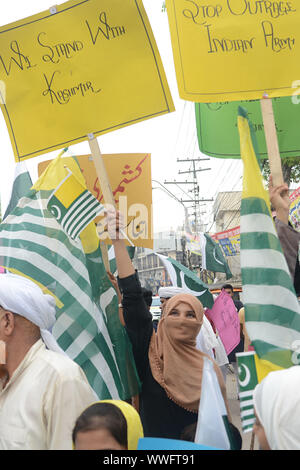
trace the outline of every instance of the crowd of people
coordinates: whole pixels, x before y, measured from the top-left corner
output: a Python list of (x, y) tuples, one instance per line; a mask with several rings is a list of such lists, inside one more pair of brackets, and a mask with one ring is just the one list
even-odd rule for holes
[[(160, 321), (155, 329), (149, 308), (152, 296), (142, 287), (121, 235), (122, 217), (118, 211), (110, 210), (107, 214), (108, 231), (114, 247), (119, 277), (115, 286), (119, 296), (120, 318), (130, 339), (137, 370), (142, 385), (138, 399), (129, 403), (119, 400), (98, 400), (80, 367), (61, 350), (51, 332), (55, 319), (55, 299), (44, 292), (36, 284), (22, 276), (8, 273), (0, 275), (0, 449), (65, 450), (136, 450), (141, 437), (194, 440), (202, 391), (202, 382), (204, 357), (211, 361), (224, 402), (235, 449), (242, 449), (242, 437), (232, 420), (226, 392), (226, 374), (230, 363), (236, 368), (235, 352), (251, 349), (251, 343), (246, 331), (243, 304), (234, 300), (241, 324), (241, 341), (228, 358), (215, 328), (206, 316), (201, 302), (194, 296), (174, 287), (163, 288), (159, 291), (162, 312)], [(300, 421), (298, 413), (300, 402), (298, 391), (300, 384), (300, 367), (295, 365), (289, 369), (270, 373), (255, 389), (254, 403), (257, 420), (254, 429), (262, 449), (300, 449)], [(291, 275), (297, 287), (299, 234), (290, 227), (286, 218), (286, 185), (276, 188), (270, 184), (270, 199), (277, 213), (276, 223), (285, 256), (289, 261)], [(222, 287), (233, 298), (233, 287), (228, 284)]]

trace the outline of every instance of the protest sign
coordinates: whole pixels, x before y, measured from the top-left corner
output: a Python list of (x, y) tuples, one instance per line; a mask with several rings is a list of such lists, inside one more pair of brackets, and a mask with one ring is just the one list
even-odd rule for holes
[(211, 235), (211, 239), (212, 238), (220, 245), (224, 252), (225, 256), (235, 256), (240, 253), (240, 226), (224, 231)]
[(293, 192), (290, 196), (291, 203), (289, 213), (289, 220), (293, 227), (298, 231), (300, 231), (300, 186), (298, 189)]
[(141, 0), (84, 0), (73, 0), (33, 16), (0, 28), (0, 80), (5, 86), (6, 96), (1, 98), (1, 106), (7, 125), (16, 161), (20, 161), (86, 140), (89, 133), (97, 136), (157, 116), (173, 111), (174, 107), (160, 57), (150, 25)]
[(225, 349), (227, 355), (239, 344), (240, 340), (240, 324), (238, 314), (233, 301), (231, 297), (223, 289), (215, 301), (213, 306), (211, 310), (207, 309), (206, 312), (207, 317), (212, 320), (219, 334)]
[[(210, 156), (220, 158), (240, 159), (240, 148), (236, 117), (238, 105), (245, 107), (251, 117), (251, 121), (255, 132), (258, 150), (258, 156), (263, 159), (267, 158), (267, 150), (262, 115), (259, 101), (255, 100), (254, 101), (206, 103), (195, 103), (195, 108), (197, 131), (199, 150), (203, 153)], [(300, 140), (299, 136), (300, 114), (300, 106), (293, 103), (290, 97), (273, 98), (273, 104), (280, 154), (281, 158), (290, 157), (296, 157), (300, 156)]]
[[(150, 154), (103, 154), (102, 157), (106, 168), (114, 199), (117, 208), (121, 211), (125, 218), (126, 233), (133, 242), (135, 246), (142, 246), (148, 248), (153, 248), (152, 219), (152, 196), (151, 173), (151, 158)], [(87, 188), (96, 198), (100, 203), (106, 203), (99, 182), (92, 157), (89, 155), (81, 155), (76, 157), (86, 182)], [(98, 229), (101, 240), (110, 243), (107, 232), (104, 232), (105, 225), (103, 215), (94, 219), (99, 225)], [(52, 160), (48, 160), (38, 164), (38, 172), (39, 176), (42, 174)], [(63, 157), (67, 162), (71, 157)]]
[(166, 0), (179, 93), (182, 99), (198, 102), (212, 103), (220, 101), (229, 101), (253, 99), (261, 99), (265, 92), (271, 98), (279, 96), (290, 96), (298, 93), (297, 87), (300, 74), (300, 64), (297, 58), (300, 51), (300, 32), (299, 28), (300, 12), (296, 0), (287, 1), (221, 0), (217, 2), (201, 2), (197, 0)]

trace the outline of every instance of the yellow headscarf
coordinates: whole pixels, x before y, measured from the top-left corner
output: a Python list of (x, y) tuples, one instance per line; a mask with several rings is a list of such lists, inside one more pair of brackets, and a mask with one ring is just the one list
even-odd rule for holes
[(120, 400), (102, 400), (91, 404), (89, 407), (98, 403), (108, 403), (114, 405), (119, 408), (127, 422), (127, 444), (128, 450), (137, 450), (138, 443), (139, 439), (144, 437), (142, 424), (139, 415), (133, 406), (124, 401)]
[(137, 450), (138, 443), (139, 439), (144, 437), (142, 424), (139, 415), (133, 406), (124, 401), (118, 400), (102, 400), (101, 403), (109, 403), (114, 405), (118, 407), (124, 416), (126, 420), (127, 424), (127, 436), (128, 450)]

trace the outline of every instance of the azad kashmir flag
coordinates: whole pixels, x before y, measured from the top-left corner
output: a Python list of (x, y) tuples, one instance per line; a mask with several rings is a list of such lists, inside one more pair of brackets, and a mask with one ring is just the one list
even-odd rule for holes
[[(92, 388), (100, 399), (127, 399), (139, 392), (140, 385), (133, 358), (131, 347), (125, 330), (120, 323), (118, 315), (118, 303), (116, 293), (107, 276), (102, 260), (100, 247), (94, 223), (88, 225), (77, 240), (72, 240), (65, 232), (47, 208), (48, 199), (67, 173), (60, 154), (49, 166), (33, 187), (19, 199), (17, 205), (0, 225), (0, 265), (12, 272), (28, 277), (35, 282), (46, 292), (53, 295), (56, 300), (56, 322), (53, 329), (53, 333), (58, 343), (68, 356), (82, 367)], [(84, 185), (84, 180), (75, 160), (69, 168)]]
[[(255, 151), (253, 147), (253, 131), (247, 117), (246, 109), (239, 108), (238, 123), (240, 137), (241, 153), (244, 165), (243, 190), (241, 208), (241, 235), (240, 239), (241, 251), (241, 264), (243, 291), (243, 299), (245, 310), (245, 325), (256, 354), (254, 358), (258, 383), (271, 371), (288, 368), (296, 364), (294, 354), (300, 339), (300, 311), (298, 302), (285, 258), (283, 254), (271, 213), (268, 193), (264, 188), (261, 173)], [(244, 367), (240, 365), (240, 380), (241, 394), (251, 382), (253, 387), (253, 358), (251, 366)], [(244, 397), (248, 403), (248, 407), (240, 400), (241, 409), (248, 412), (243, 417), (248, 420), (254, 419), (250, 412), (251, 404), (251, 394)]]
[(195, 439), (195, 443), (215, 448), (221, 450), (237, 450), (238, 446), (233, 437), (230, 426), (224, 401), (216, 374), (214, 370), (212, 362), (207, 358), (204, 357), (204, 362), (202, 378), (201, 395), (199, 406), (198, 417)]
[(69, 170), (68, 174), (53, 192), (48, 201), (47, 207), (52, 214), (61, 225), (66, 234), (73, 239), (77, 239), (82, 231), (100, 214), (104, 212), (104, 206), (98, 202), (98, 201)]
[(226, 280), (232, 277), (231, 271), (219, 245), (206, 233), (200, 233), (201, 248), (202, 258), (202, 269), (208, 270), (214, 272), (222, 272), (226, 274)]
[(171, 281), (174, 286), (183, 288), (185, 292), (193, 295), (197, 297), (205, 308), (212, 308), (214, 302), (213, 297), (209, 289), (200, 279), (196, 274), (183, 265), (172, 258), (156, 253), (163, 263), (170, 277)]

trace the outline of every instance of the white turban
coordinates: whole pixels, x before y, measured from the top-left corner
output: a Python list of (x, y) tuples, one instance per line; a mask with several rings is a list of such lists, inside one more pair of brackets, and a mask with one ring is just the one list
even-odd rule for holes
[(255, 410), (260, 422), (264, 428), (267, 440), (272, 450), (300, 450), (300, 444), (300, 366), (294, 366), (287, 369), (271, 372), (255, 388), (253, 397)]
[(178, 294), (181, 294), (186, 293), (184, 289), (179, 287), (171, 286), (167, 287), (160, 287), (158, 290), (158, 296), (162, 298), (170, 298)]
[(48, 349), (65, 354), (56, 341), (51, 332), (56, 320), (55, 311), (56, 313), (55, 300), (51, 295), (44, 294), (38, 285), (23, 276), (8, 273), (6, 274), (0, 274), (0, 306), (7, 310), (19, 315), (25, 318), (40, 328), (42, 338)]

